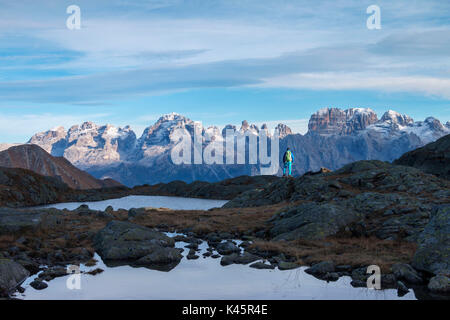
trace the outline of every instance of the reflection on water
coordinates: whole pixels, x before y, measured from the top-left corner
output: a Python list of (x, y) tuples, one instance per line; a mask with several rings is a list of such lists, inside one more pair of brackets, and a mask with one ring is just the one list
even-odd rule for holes
[(229, 201), (223, 200), (214, 200), (178, 197), (156, 196), (128, 196), (123, 198), (104, 200), (105, 201), (82, 202), (61, 203), (42, 206), (38, 208), (52, 208), (73, 210), (86, 203), (90, 209), (97, 210), (105, 210), (108, 206), (112, 206), (115, 210), (122, 209), (128, 210), (132, 208), (152, 207), (159, 208), (163, 207), (175, 210), (207, 210), (216, 207), (220, 207)]
[[(342, 277), (338, 281), (329, 283), (319, 280), (304, 272), (304, 267), (293, 270), (281, 271), (277, 269), (271, 270), (259, 270), (251, 268), (247, 265), (230, 265), (223, 268), (220, 264), (220, 259), (203, 258), (201, 254), (206, 252), (207, 245), (204, 241), (199, 247), (200, 253), (200, 258), (196, 260), (188, 260), (184, 257), (177, 267), (169, 272), (163, 272), (141, 268), (133, 268), (129, 266), (107, 267), (97, 254), (95, 258), (100, 262), (95, 266), (90, 268), (81, 265), (81, 270), (90, 270), (100, 267), (106, 271), (93, 277), (87, 274), (81, 274), (81, 290), (70, 290), (66, 288), (66, 281), (67, 277), (57, 278), (49, 282), (49, 287), (39, 292), (28, 285), (36, 276), (31, 277), (24, 283), (25, 293), (15, 296), (20, 299), (404, 299), (416, 299), (412, 291), (401, 298), (397, 297), (397, 290), (386, 290), (380, 291), (363, 288), (354, 288), (350, 286), (351, 277)], [(187, 244), (179, 241), (176, 246), (182, 248)], [(182, 255), (186, 256), (189, 250), (185, 249)]]

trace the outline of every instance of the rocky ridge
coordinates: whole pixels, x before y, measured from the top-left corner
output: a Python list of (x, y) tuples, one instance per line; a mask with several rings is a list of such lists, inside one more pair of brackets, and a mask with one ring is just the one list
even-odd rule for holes
[(73, 189), (96, 189), (121, 186), (121, 184), (111, 179), (101, 180), (95, 178), (89, 174), (73, 166), (69, 161), (62, 157), (54, 157), (38, 146), (31, 144), (15, 146), (0, 152), (0, 167), (19, 168), (30, 170), (40, 175), (54, 177), (59, 179), (68, 186)]

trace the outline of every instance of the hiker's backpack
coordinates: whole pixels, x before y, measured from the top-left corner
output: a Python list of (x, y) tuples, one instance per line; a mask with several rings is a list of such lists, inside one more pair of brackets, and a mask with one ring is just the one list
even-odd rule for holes
[(286, 162), (292, 162), (292, 154), (290, 150), (288, 150), (287, 152), (286, 150), (285, 161)]

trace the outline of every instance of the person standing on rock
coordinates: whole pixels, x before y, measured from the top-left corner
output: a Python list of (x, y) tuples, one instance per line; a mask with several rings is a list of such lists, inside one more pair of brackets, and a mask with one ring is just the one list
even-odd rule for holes
[(286, 169), (288, 169), (288, 176), (292, 176), (292, 164), (294, 160), (294, 156), (289, 147), (288, 147), (286, 151), (283, 156), (283, 164), (284, 162), (283, 171), (283, 177), (286, 176)]

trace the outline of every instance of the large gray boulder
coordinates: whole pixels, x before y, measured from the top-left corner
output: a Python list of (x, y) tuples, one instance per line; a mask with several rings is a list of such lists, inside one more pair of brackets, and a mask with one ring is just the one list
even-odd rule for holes
[(328, 236), (336, 234), (340, 229), (362, 218), (364, 214), (330, 203), (319, 203), (312, 202), (299, 205), (290, 209), (286, 212), (280, 213), (268, 220), (274, 224), (270, 230), (270, 236), (275, 240), (291, 240), (300, 239), (315, 240), (322, 239)]
[(225, 241), (227, 242), (219, 243), (216, 248), (219, 254), (224, 255), (229, 255), (233, 253), (238, 253), (241, 251), (239, 247), (237, 247), (234, 243), (230, 241)]
[(182, 259), (179, 251), (173, 248), (175, 243), (173, 239), (160, 232), (154, 231), (148, 228), (128, 222), (116, 221), (111, 221), (101, 230), (94, 236), (94, 247), (100, 256), (107, 261), (125, 261), (142, 265), (149, 266), (153, 264), (160, 264), (178, 262)]
[(133, 263), (133, 266), (142, 266), (161, 271), (169, 271), (175, 267), (179, 263), (182, 258), (181, 251), (182, 253), (183, 249), (163, 247), (158, 247), (151, 253), (139, 259)]
[(444, 206), (436, 207), (432, 212), (430, 221), (423, 231), (420, 235), (418, 241), (418, 248), (414, 256), (412, 263), (414, 268), (434, 274), (450, 275), (450, 205), (446, 205)]
[(28, 271), (23, 267), (19, 264), (11, 260), (7, 259), (0, 259), (0, 297), (6, 297), (26, 279), (30, 275)]

